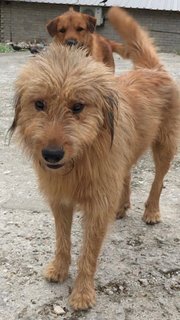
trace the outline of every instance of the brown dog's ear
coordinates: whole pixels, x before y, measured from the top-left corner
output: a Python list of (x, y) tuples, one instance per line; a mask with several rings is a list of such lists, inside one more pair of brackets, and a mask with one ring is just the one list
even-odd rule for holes
[(95, 18), (92, 16), (87, 15), (87, 27), (90, 32), (93, 33), (95, 29), (96, 25), (96, 18)]
[(103, 112), (104, 114), (104, 127), (109, 131), (111, 139), (111, 146), (112, 146), (114, 135), (114, 131), (115, 113), (116, 108), (117, 110), (119, 99), (117, 94), (111, 94), (107, 97), (105, 97), (106, 105)]
[(17, 126), (17, 123), (20, 111), (20, 96), (15, 96), (14, 103), (15, 113), (13, 121), (8, 131), (8, 132), (10, 136), (10, 138), (11, 138)]
[(57, 32), (57, 26), (58, 18), (56, 18), (50, 21), (49, 22), (46, 26), (47, 29), (51, 37), (54, 37)]

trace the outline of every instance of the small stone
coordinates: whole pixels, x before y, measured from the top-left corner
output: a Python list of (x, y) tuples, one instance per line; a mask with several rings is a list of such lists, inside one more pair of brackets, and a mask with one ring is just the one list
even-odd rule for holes
[(147, 279), (140, 279), (138, 280), (140, 284), (146, 287), (148, 284), (148, 283)]
[(180, 312), (180, 302), (178, 300), (175, 304), (176, 307), (179, 312)]
[(112, 295), (113, 293), (114, 292), (110, 289), (107, 289), (106, 292), (108, 295)]
[(117, 292), (118, 289), (115, 287), (112, 288), (113, 292)]
[(57, 305), (54, 305), (53, 308), (55, 313), (59, 315), (63, 315), (65, 312), (63, 308)]
[(9, 170), (3, 172), (5, 173), (3, 174), (7, 175), (12, 171), (7, 171)]

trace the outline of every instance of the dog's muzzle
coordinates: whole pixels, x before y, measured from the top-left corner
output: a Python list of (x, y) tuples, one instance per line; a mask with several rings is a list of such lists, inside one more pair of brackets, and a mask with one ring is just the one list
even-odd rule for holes
[(44, 148), (46, 149), (42, 149), (42, 156), (46, 163), (47, 167), (53, 169), (57, 169), (63, 166), (65, 164), (63, 163), (58, 163), (63, 159), (65, 152), (64, 154), (64, 150), (61, 148)]
[(78, 44), (78, 41), (74, 39), (69, 39), (65, 41), (65, 44), (69, 46), (73, 46)]

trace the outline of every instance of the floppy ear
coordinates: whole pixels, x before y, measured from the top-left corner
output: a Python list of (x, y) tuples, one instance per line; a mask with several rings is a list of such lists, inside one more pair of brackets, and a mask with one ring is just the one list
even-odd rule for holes
[(114, 93), (112, 93), (105, 97), (106, 105), (103, 111), (104, 117), (104, 127), (109, 131), (111, 139), (111, 146), (112, 146), (114, 135), (114, 131), (115, 113), (116, 108), (117, 110), (119, 100), (118, 97), (118, 95)]
[(51, 37), (55, 36), (55, 35), (57, 32), (57, 23), (59, 18), (56, 18), (50, 21), (49, 22), (46, 26), (49, 33)]
[(91, 16), (87, 15), (87, 27), (90, 32), (93, 33), (95, 29), (96, 25), (96, 18), (95, 18)]
[(20, 96), (18, 95), (19, 96), (15, 96), (14, 103), (15, 113), (13, 121), (8, 131), (9, 135), (10, 133), (10, 138), (11, 138), (17, 126), (17, 123), (20, 111)]

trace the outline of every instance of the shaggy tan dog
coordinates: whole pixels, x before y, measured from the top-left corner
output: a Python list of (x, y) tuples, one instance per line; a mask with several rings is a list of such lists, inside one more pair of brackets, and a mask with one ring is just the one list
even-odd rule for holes
[(173, 81), (159, 61), (156, 51), (146, 33), (139, 27), (137, 23), (122, 10), (114, 8), (109, 11), (109, 19), (125, 40), (134, 63), (138, 68), (116, 79), (107, 67), (95, 61), (81, 49), (63, 47), (55, 45), (51, 46), (47, 52), (29, 61), (20, 75), (16, 84), (16, 97), (15, 116), (11, 130), (16, 130), (19, 140), (26, 151), (32, 158), (39, 180), (40, 189), (46, 197), (54, 215), (56, 230), (56, 250), (54, 260), (50, 263), (45, 272), (45, 277), (49, 280), (62, 282), (67, 278), (71, 259), (70, 251), (71, 247), (70, 237), (73, 212), (77, 205), (84, 213), (83, 225), (84, 229), (83, 245), (78, 267), (78, 273), (73, 290), (70, 297), (70, 304), (75, 309), (85, 309), (95, 304), (94, 276), (96, 269), (98, 255), (109, 224), (114, 219), (117, 212), (123, 216), (129, 202), (129, 183), (131, 167), (148, 147), (152, 147), (156, 169), (155, 177), (147, 203), (143, 218), (146, 223), (156, 223), (160, 221), (159, 200), (164, 176), (167, 172), (176, 150), (177, 136), (179, 127), (180, 107), (177, 89)]
[(54, 41), (61, 44), (70, 46), (78, 44), (78, 45), (86, 47), (88, 54), (92, 55), (95, 60), (101, 62), (110, 67), (114, 70), (115, 66), (113, 55), (113, 52), (117, 53), (120, 55), (124, 56), (124, 51), (125, 49), (123, 45), (114, 41), (108, 39), (95, 32), (96, 22), (96, 18), (86, 14), (81, 13), (76, 11), (71, 7), (68, 11), (50, 21), (47, 25), (47, 29), (51, 37), (53, 37)]

